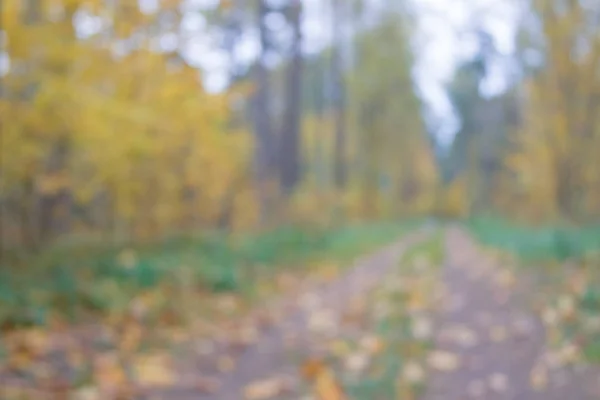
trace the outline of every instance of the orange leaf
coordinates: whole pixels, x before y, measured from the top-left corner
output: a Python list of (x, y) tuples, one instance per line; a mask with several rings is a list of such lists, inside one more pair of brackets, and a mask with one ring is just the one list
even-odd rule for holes
[(338, 382), (336, 380), (334, 375), (332, 371), (328, 369), (325, 369), (317, 376), (315, 386), (315, 393), (319, 400), (346, 400), (347, 398)]
[(336, 380), (334, 373), (326, 365), (322, 359), (309, 359), (302, 365), (301, 370), (302, 375), (308, 380), (315, 381), (314, 391), (319, 400), (346, 400), (347, 398), (338, 382)]

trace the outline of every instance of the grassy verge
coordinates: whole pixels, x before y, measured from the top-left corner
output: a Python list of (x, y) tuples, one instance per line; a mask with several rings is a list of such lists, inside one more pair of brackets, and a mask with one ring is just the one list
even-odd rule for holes
[[(36, 390), (46, 391), (49, 383), (61, 381), (67, 391), (85, 388), (127, 387), (132, 383), (163, 376), (169, 381), (175, 381), (175, 359), (183, 362), (186, 356), (195, 357), (191, 347), (206, 337), (221, 336), (238, 346), (247, 340), (239, 326), (240, 318), (255, 308), (257, 301), (280, 292), (288, 292), (307, 275), (311, 275), (326, 267), (338, 271), (354, 257), (394, 240), (415, 227), (416, 223), (376, 223), (325, 230), (311, 230), (289, 227), (260, 235), (233, 238), (221, 236), (187, 237), (150, 246), (135, 246), (107, 249), (55, 249), (31, 259), (21, 268), (5, 267), (0, 285), (0, 320), (4, 329), (0, 334), (0, 379), (10, 382), (11, 396), (0, 390), (1, 398), (37, 398)], [(150, 355), (159, 372), (146, 371)], [(200, 362), (210, 362), (202, 355)]]
[(265, 234), (235, 238), (219, 235), (191, 236), (168, 240), (155, 246), (58, 248), (22, 260), (16, 265), (5, 265), (0, 268), (0, 325), (5, 329), (26, 325), (41, 325), (57, 317), (72, 320), (82, 320), (102, 314), (126, 312), (133, 298), (161, 290), (165, 301), (158, 308), (168, 308), (181, 286), (202, 296), (223, 292), (247, 295), (252, 293), (258, 281), (284, 270), (298, 272), (307, 265), (326, 259), (343, 261), (397, 237), (412, 224), (383, 223), (326, 230), (309, 230), (292, 227), (282, 228)]
[(578, 228), (571, 228), (548, 226), (544, 227), (530, 228), (492, 219), (479, 219), (468, 222), (468, 227), (483, 244), (509, 252), (515, 259), (524, 273), (534, 274), (538, 285), (533, 296), (539, 311), (548, 315), (558, 315), (560, 322), (556, 334), (552, 335), (553, 346), (566, 342), (577, 342), (587, 360), (600, 364), (600, 226), (590, 226)]
[(371, 301), (371, 309), (374, 326), (374, 334), (383, 344), (383, 350), (374, 354), (367, 372), (359, 377), (346, 374), (344, 382), (351, 398), (360, 399), (417, 399), (424, 388), (426, 369), (425, 358), (431, 347), (432, 322), (435, 300), (431, 293), (435, 292), (438, 279), (439, 268), (443, 261), (444, 254), (442, 234), (436, 232), (430, 239), (422, 242), (409, 249), (400, 262), (399, 266), (384, 286), (375, 292)]
[(490, 218), (476, 218), (467, 222), (468, 227), (484, 244), (510, 251), (523, 260), (535, 262), (544, 261), (565, 261), (571, 259), (576, 259), (580, 260), (595, 252), (600, 252), (600, 225), (580, 227), (563, 227), (548, 225), (533, 228), (508, 222), (503, 220)]

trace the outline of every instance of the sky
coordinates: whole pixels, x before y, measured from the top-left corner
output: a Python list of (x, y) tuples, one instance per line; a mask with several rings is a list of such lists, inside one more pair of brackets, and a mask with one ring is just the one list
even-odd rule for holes
[[(519, 10), (514, 5), (516, 0), (410, 0), (418, 11), (418, 29), (413, 39), (416, 56), (416, 64), (413, 72), (416, 85), (430, 112), (427, 114), (435, 116), (435, 121), (428, 121), (440, 127), (436, 133), (440, 142), (444, 144), (450, 143), (461, 123), (453, 112), (443, 86), (450, 81), (457, 65), (475, 52), (477, 43), (467, 33), (475, 21), (494, 37), (499, 52), (507, 56), (512, 53), (515, 28)], [(189, 42), (186, 52), (189, 61), (203, 68), (206, 86), (209, 91), (221, 91), (227, 84), (226, 68), (229, 62), (224, 54), (214, 50), (207, 35), (203, 35)], [(305, 53), (317, 53), (331, 42), (330, 12), (329, 2), (321, 0), (304, 0), (304, 10), (303, 31)], [(491, 65), (491, 74), (481, 87), (482, 94), (492, 95), (501, 92), (506, 84), (506, 73), (509, 66), (504, 61), (500, 60)], [(255, 58), (259, 50), (255, 31), (245, 35), (237, 49), (237, 57), (249, 63)], [(197, 14), (191, 14), (184, 19), (184, 26), (191, 32), (197, 32), (203, 25), (202, 18)], [(369, 0), (369, 11), (372, 16), (372, 21), (376, 21), (378, 6), (382, 0)], [(192, 6), (213, 4), (218, 0), (187, 0)], [(268, 22), (275, 26), (284, 23), (273, 18)], [(150, 3), (156, 0), (142, 0)]]
[(460, 122), (454, 113), (444, 89), (445, 85), (450, 82), (457, 66), (474, 54), (477, 49), (477, 44), (473, 36), (469, 35), (474, 23), (478, 24), (493, 36), (498, 52), (506, 57), (495, 61), (490, 67), (489, 75), (480, 88), (483, 95), (490, 96), (500, 93), (506, 88), (510, 67), (509, 57), (514, 51), (514, 40), (519, 13), (512, 0), (413, 0), (419, 10), (419, 30), (416, 35), (417, 59), (414, 74), (416, 83), (426, 103), (440, 119), (441, 127), (437, 132), (438, 140), (445, 145), (451, 141), (460, 126)]
[[(416, 7), (418, 28), (413, 37), (416, 61), (413, 72), (416, 86), (428, 109), (428, 116), (433, 115), (433, 119), (426, 122), (439, 128), (436, 132), (439, 141), (443, 144), (449, 143), (460, 126), (460, 122), (454, 113), (445, 92), (444, 87), (451, 79), (457, 65), (472, 55), (476, 47), (475, 39), (467, 34), (475, 21), (495, 38), (498, 52), (508, 57), (499, 60), (492, 65), (490, 75), (481, 88), (483, 94), (491, 95), (501, 92), (505, 86), (510, 64), (506, 61), (514, 50), (514, 34), (519, 11), (517, 7), (519, 0), (401, 0)], [(200, 8), (214, 7), (220, 0), (185, 0), (181, 3), (184, 10), (182, 28), (185, 38), (183, 52), (190, 63), (203, 70), (203, 76), (207, 90), (215, 92), (223, 90), (227, 85), (229, 59), (226, 53), (218, 50), (207, 31), (207, 24), (202, 15), (196, 11)], [(303, 0), (304, 12), (302, 28), (304, 37), (303, 49), (306, 54), (317, 53), (331, 42), (332, 33), (330, 23), (331, 19), (330, 2), (321, 0)], [(259, 51), (257, 32), (247, 31), (236, 48), (236, 60), (249, 64), (254, 60)], [(84, 35), (101, 29), (101, 20), (82, 15), (76, 25)], [(376, 23), (381, 3), (388, 0), (367, 0), (367, 23)], [(177, 34), (169, 33), (157, 40), (156, 47), (164, 49), (178, 45)], [(143, 11), (152, 12), (158, 7), (158, 0), (138, 0)], [(9, 69), (8, 56), (0, 52), (0, 75)], [(268, 22), (274, 26), (286, 24), (282, 20), (272, 16)], [(269, 0), (275, 3), (283, 0)]]
[[(476, 43), (473, 36), (468, 34), (476, 24), (493, 35), (498, 52), (506, 57), (496, 60), (491, 66), (491, 71), (480, 89), (482, 94), (491, 96), (500, 92), (505, 88), (511, 66), (509, 60), (513, 51), (515, 28), (519, 17), (518, 0), (397, 0), (401, 4), (408, 4), (416, 10), (417, 20), (417, 30), (413, 34), (413, 46), (416, 58), (413, 74), (416, 86), (427, 107), (426, 122), (434, 128), (440, 144), (449, 144), (460, 126), (460, 122), (454, 112), (443, 87), (449, 83), (457, 66), (472, 55), (476, 49)], [(187, 40), (183, 40), (183, 52), (188, 62), (202, 70), (206, 89), (214, 93), (226, 89), (230, 62), (227, 54), (214, 45), (213, 38), (207, 31), (208, 25), (197, 9), (214, 7), (220, 0), (183, 0), (182, 5), (184, 12), (182, 31)], [(303, 51), (308, 54), (315, 54), (328, 45), (332, 38), (330, 1), (316, 0), (302, 0), (304, 7), (302, 30), (304, 38)], [(236, 47), (236, 61), (250, 65), (259, 52), (257, 31), (247, 30)], [(377, 22), (381, 4), (391, 0), (367, 0), (366, 15), (366, 24)], [(178, 45), (177, 34), (164, 34), (156, 43), (156, 47), (164, 49)], [(152, 12), (158, 7), (158, 0), (138, 0), (143, 11)], [(274, 27), (285, 28), (285, 21), (273, 15), (267, 22)], [(89, 19), (78, 24), (83, 29), (100, 29)], [(5, 60), (0, 57), (0, 70)], [(271, 4), (284, 0), (270, 0)], [(278, 60), (272, 59), (274, 65)]]

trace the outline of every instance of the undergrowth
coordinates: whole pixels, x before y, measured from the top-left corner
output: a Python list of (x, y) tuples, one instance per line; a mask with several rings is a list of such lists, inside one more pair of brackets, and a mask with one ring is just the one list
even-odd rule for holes
[(303, 264), (321, 258), (334, 258), (342, 261), (357, 255), (373, 247), (394, 239), (414, 223), (377, 223), (330, 229), (308, 229), (290, 226), (259, 234), (234, 237), (221, 234), (193, 235), (168, 239), (153, 245), (56, 247), (1, 266), (0, 271), (0, 327), (8, 329), (18, 326), (44, 324), (50, 316), (59, 315), (68, 319), (94, 318), (94, 315), (126, 309), (134, 296), (162, 287), (167, 295), (176, 293), (182, 284), (204, 293), (227, 292), (244, 293), (251, 291), (257, 280), (284, 268), (302, 268)]
[(407, 380), (406, 372), (410, 365), (425, 369), (424, 365), (427, 352), (431, 349), (432, 343), (429, 337), (416, 337), (412, 328), (417, 321), (430, 320), (433, 307), (431, 292), (438, 279), (444, 257), (443, 230), (438, 230), (429, 238), (412, 246), (402, 257), (400, 265), (394, 275), (376, 297), (380, 307), (388, 304), (390, 308), (389, 312), (384, 314), (383, 318), (377, 319), (375, 331), (385, 344), (385, 350), (378, 354), (372, 362), (372, 368), (367, 375), (346, 384), (348, 391), (352, 398), (363, 399), (419, 398), (425, 388), (425, 375), (421, 379)]
[[(600, 363), (600, 329), (588, 327), (597, 325), (595, 321), (600, 315), (600, 225), (594, 225), (579, 227), (546, 226), (533, 228), (495, 219), (479, 219), (470, 220), (467, 225), (473, 234), (485, 245), (507, 251), (515, 256), (524, 271), (535, 272), (541, 287), (536, 289), (548, 304), (553, 304), (557, 298), (565, 296), (574, 298), (577, 311), (575, 318), (563, 327), (565, 337), (582, 343), (584, 353), (588, 360)], [(571, 281), (583, 278), (583, 287), (574, 291)]]
[(549, 261), (553, 260), (562, 261), (585, 258), (592, 253), (600, 252), (600, 224), (580, 227), (570, 227), (549, 225), (534, 227), (512, 223), (504, 220), (493, 218), (473, 218), (466, 223), (468, 227), (484, 244), (507, 250), (517, 255), (525, 261)]

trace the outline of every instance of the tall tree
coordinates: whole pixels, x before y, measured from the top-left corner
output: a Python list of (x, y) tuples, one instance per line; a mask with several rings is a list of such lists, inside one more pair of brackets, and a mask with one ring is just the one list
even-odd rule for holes
[(343, 34), (344, 30), (346, 8), (343, 6), (344, 2), (340, 0), (332, 0), (332, 11), (331, 9), (333, 34), (331, 70), (333, 85), (334, 127), (335, 132), (334, 149), (334, 182), (338, 190), (343, 190), (346, 184), (347, 178), (347, 156), (346, 101), (346, 91), (344, 65), (342, 54), (344, 42)]
[(270, 10), (266, 0), (259, 0), (257, 8), (257, 21), (260, 44), (260, 53), (257, 61), (254, 66), (254, 95), (252, 100), (255, 140), (255, 154), (254, 159), (255, 163), (258, 197), (261, 221), (265, 223), (270, 212), (274, 187), (273, 177), (275, 161), (275, 145), (269, 101), (270, 92), (269, 77), (267, 66), (267, 58), (271, 49), (271, 42), (266, 21), (266, 17)]
[(301, 19), (302, 21), (302, 0), (290, 0), (287, 11), (292, 32), (292, 39), (289, 63), (286, 80), (286, 91), (285, 96), (286, 104), (279, 141), (280, 145), (279, 150), (280, 184), (284, 195), (289, 195), (300, 179), (300, 133), (302, 117), (302, 87), (303, 65)]

